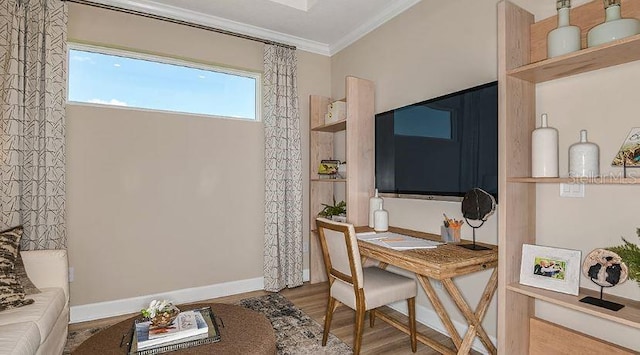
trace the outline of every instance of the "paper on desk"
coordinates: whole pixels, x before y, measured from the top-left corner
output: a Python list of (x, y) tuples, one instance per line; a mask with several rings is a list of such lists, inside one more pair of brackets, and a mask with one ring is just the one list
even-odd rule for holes
[(373, 240), (377, 240), (383, 238), (381, 235), (386, 233), (377, 234), (379, 233), (373, 232), (363, 232), (361, 233), (356, 233), (356, 235), (357, 239), (366, 241)]
[(409, 236), (390, 232), (380, 233), (373, 233), (369, 232), (367, 233), (357, 233), (357, 239), (365, 241), (378, 245), (396, 250), (422, 249), (429, 248), (435, 248), (443, 243)]

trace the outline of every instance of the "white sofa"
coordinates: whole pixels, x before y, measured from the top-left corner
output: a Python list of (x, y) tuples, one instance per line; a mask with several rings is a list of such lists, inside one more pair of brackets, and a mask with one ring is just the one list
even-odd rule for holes
[(69, 291), (67, 254), (65, 250), (39, 250), (21, 252), (27, 274), (31, 281), (43, 292), (26, 296), (35, 300), (33, 304), (0, 312), (0, 354), (62, 354), (67, 337), (69, 318)]

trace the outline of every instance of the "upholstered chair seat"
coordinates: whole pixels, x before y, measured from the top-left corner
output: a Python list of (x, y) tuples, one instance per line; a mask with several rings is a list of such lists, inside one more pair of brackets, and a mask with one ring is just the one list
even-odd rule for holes
[(316, 222), (327, 275), (330, 283), (330, 289), (326, 312), (322, 345), (326, 344), (333, 314), (338, 302), (355, 310), (354, 351), (356, 355), (360, 352), (365, 313), (369, 310), (370, 324), (374, 327), (375, 309), (379, 307), (403, 300), (407, 300), (409, 315), (409, 327), (412, 351), (416, 352), (417, 348), (415, 313), (415, 299), (417, 292), (416, 280), (376, 267), (363, 268), (359, 251), (354, 227), (350, 224), (331, 221), (327, 219), (318, 218)]
[[(417, 293), (417, 286), (415, 280), (375, 267), (363, 268), (363, 285), (365, 304), (365, 310), (371, 310), (400, 300), (404, 300), (415, 297)], [(356, 298), (354, 293), (353, 286), (340, 280), (336, 280), (331, 287), (330, 295), (341, 303), (353, 309), (356, 309)]]

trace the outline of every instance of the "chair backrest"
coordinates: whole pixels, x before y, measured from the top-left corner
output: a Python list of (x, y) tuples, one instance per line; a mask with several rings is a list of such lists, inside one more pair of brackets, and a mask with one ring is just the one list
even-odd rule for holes
[(323, 218), (318, 218), (316, 221), (320, 242), (322, 249), (327, 275), (331, 283), (336, 278), (353, 285), (355, 289), (363, 288), (363, 275), (361, 262), (355, 230), (352, 224), (336, 222)]

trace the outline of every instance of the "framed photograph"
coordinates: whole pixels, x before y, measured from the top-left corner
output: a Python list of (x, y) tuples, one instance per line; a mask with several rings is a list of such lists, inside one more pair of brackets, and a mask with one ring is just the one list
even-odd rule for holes
[(522, 249), (522, 258), (520, 274), (520, 283), (526, 285), (574, 295), (578, 295), (579, 291), (579, 286), (581, 262), (581, 251), (575, 250), (555, 248), (535, 245), (523, 244)]
[(340, 161), (338, 160), (321, 160), (321, 162), (318, 169), (318, 174), (321, 175), (333, 175), (337, 174)]
[(622, 166), (624, 165), (632, 167), (636, 167), (640, 166), (640, 128), (632, 128), (628, 134), (619, 151), (612, 162), (612, 166)]

